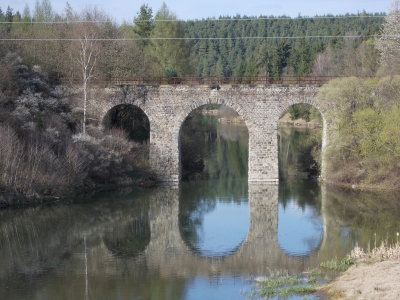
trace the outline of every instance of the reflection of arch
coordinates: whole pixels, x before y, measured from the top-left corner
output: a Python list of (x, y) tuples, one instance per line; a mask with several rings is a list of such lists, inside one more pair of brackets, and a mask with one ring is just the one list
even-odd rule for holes
[[(279, 185), (279, 205), (288, 206), (294, 200), (298, 206), (296, 207), (303, 209), (307, 207), (315, 207), (315, 212), (321, 221), (321, 236), (319, 237), (318, 244), (312, 249), (306, 253), (300, 254), (302, 253), (295, 254), (288, 249), (286, 249), (279, 239), (279, 234), (280, 226), (282, 226), (282, 221), (278, 222), (278, 228), (277, 232), (278, 236), (278, 243), (281, 250), (286, 253), (290, 255), (301, 257), (306, 257), (314, 254), (318, 252), (321, 247), (325, 235), (324, 226), (325, 220), (323, 215), (321, 215), (321, 201), (320, 184), (315, 181), (304, 180), (306, 181), (297, 180), (295, 181), (288, 181), (284, 183)], [(278, 208), (278, 214), (279, 212), (279, 206)], [(292, 219), (288, 219), (289, 221)]]
[(142, 143), (149, 140), (150, 136), (150, 122), (148, 117), (146, 113), (138, 106), (131, 104), (120, 104), (112, 107), (108, 111), (104, 117), (102, 122), (105, 129), (118, 128), (123, 129), (130, 139)]
[[(247, 236), (249, 231), (249, 209), (247, 187), (247, 180), (237, 180), (233, 181), (223, 180), (218, 180), (218, 185), (208, 184), (215, 181), (208, 180), (194, 184), (188, 183), (181, 183), (179, 207), (179, 233), (182, 240), (186, 247), (196, 255), (211, 258), (220, 258), (229, 256), (234, 253), (241, 247)], [(212, 244), (208, 243), (202, 247), (202, 240), (198, 240), (198, 229), (204, 229), (203, 217), (214, 211), (217, 205), (223, 206), (228, 205), (229, 211), (225, 209), (224, 213), (231, 213), (236, 217), (232, 219), (227, 218), (223, 220), (214, 218), (213, 227), (209, 228), (213, 233), (213, 241), (219, 245), (219, 249), (213, 249)], [(220, 243), (219, 238), (231, 233), (233, 234), (227, 243)], [(218, 236), (215, 236), (215, 231), (220, 224), (223, 224), (223, 232), (220, 231)], [(215, 189), (220, 191), (218, 195), (215, 194)]]
[[(159, 265), (164, 272), (179, 274), (192, 274), (230, 273), (236, 270), (246, 270), (258, 273), (268, 272), (271, 268), (284, 268), (290, 270), (302, 270), (304, 264), (303, 261), (282, 252), (278, 245), (276, 237), (277, 221), (278, 186), (261, 184), (249, 184), (250, 228), (246, 238), (235, 252), (223, 257), (205, 257), (193, 252), (182, 239), (179, 228), (178, 216), (179, 210), (179, 189), (176, 190), (175, 199), (171, 199), (171, 190), (166, 187), (162, 194), (168, 195), (168, 206), (164, 207), (160, 201), (153, 211), (155, 214), (152, 223), (152, 239), (146, 251), (148, 262), (154, 265)], [(161, 249), (167, 253), (175, 253), (165, 261), (165, 256), (159, 254)], [(159, 217), (161, 212), (163, 221)]]
[[(279, 222), (277, 233), (277, 239), (280, 249), (284, 252), (292, 256), (301, 257), (306, 257), (318, 252), (321, 247), (322, 244), (324, 239), (324, 229), (322, 217), (321, 218), (321, 230), (320, 235), (316, 238), (318, 238), (317, 244), (316, 245), (312, 245), (312, 248), (304, 251), (300, 251), (298, 250), (294, 251), (290, 249), (285, 245), (282, 242), (280, 238), (280, 233), (281, 223)], [(294, 226), (298, 226), (301, 224), (297, 224)]]
[(151, 236), (149, 220), (146, 218), (141, 217), (133, 221), (126, 225), (121, 228), (118, 227), (106, 232), (103, 236), (104, 243), (109, 251), (114, 255), (118, 257), (129, 257), (133, 258), (139, 255), (144, 252), (150, 242)]

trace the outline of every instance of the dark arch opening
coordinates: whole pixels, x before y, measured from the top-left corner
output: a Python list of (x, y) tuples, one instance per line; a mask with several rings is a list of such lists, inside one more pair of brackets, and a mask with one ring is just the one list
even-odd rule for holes
[(142, 109), (134, 105), (128, 104), (122, 104), (116, 106), (109, 110), (105, 117), (103, 121), (103, 125), (106, 130), (118, 129), (122, 130), (125, 134), (127, 138), (141, 144), (148, 143), (150, 136), (150, 124), (149, 120), (147, 116)]
[(279, 178), (283, 181), (289, 180), (294, 178), (307, 179), (315, 179), (319, 177), (321, 170), (322, 131), (323, 121), (322, 116), (319, 111), (309, 104), (296, 104), (289, 107), (281, 116), (279, 120), (278, 133), (279, 167)]

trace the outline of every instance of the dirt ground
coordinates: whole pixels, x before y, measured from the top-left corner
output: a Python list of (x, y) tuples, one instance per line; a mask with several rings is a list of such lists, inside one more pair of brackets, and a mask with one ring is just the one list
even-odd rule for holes
[(400, 299), (400, 260), (395, 261), (387, 261), (371, 263), (361, 263), (352, 267), (335, 280), (327, 285), (324, 289), (331, 297), (331, 299), (382, 299), (393, 300)]

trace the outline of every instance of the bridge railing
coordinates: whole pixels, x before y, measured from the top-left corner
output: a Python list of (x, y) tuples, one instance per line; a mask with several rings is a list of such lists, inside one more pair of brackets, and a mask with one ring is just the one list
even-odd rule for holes
[[(118, 77), (104, 78), (98, 77), (91, 80), (91, 83), (97, 84), (116, 85), (180, 85), (178, 84), (187, 85), (217, 85), (224, 84), (239, 85), (243, 84), (254, 85), (261, 85), (284, 84), (282, 85), (295, 84), (320, 85), (339, 77), (331, 76), (282, 76), (278, 77), (268, 76), (253, 76), (231, 77), (219, 76), (197, 77), (186, 76), (184, 77), (151, 77), (136, 76), (132, 77)], [(59, 78), (62, 83), (80, 84), (82, 80), (78, 78)]]

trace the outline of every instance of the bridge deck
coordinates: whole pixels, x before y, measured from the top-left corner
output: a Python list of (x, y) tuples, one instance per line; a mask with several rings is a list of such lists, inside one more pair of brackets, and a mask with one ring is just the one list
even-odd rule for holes
[[(150, 77), (137, 76), (133, 77), (123, 77), (101, 78), (95, 78), (90, 82), (100, 84), (125, 85), (180, 85), (178, 84), (187, 85), (218, 85), (222, 84), (239, 85), (244, 84), (257, 85), (285, 84), (283, 85), (294, 84), (321, 85), (331, 80), (340, 77), (330, 76), (282, 76), (278, 77), (270, 76), (254, 76), (232, 77), (217, 76), (199, 77)], [(82, 80), (78, 78), (60, 78), (60, 82), (66, 82), (78, 84), (82, 82)]]

